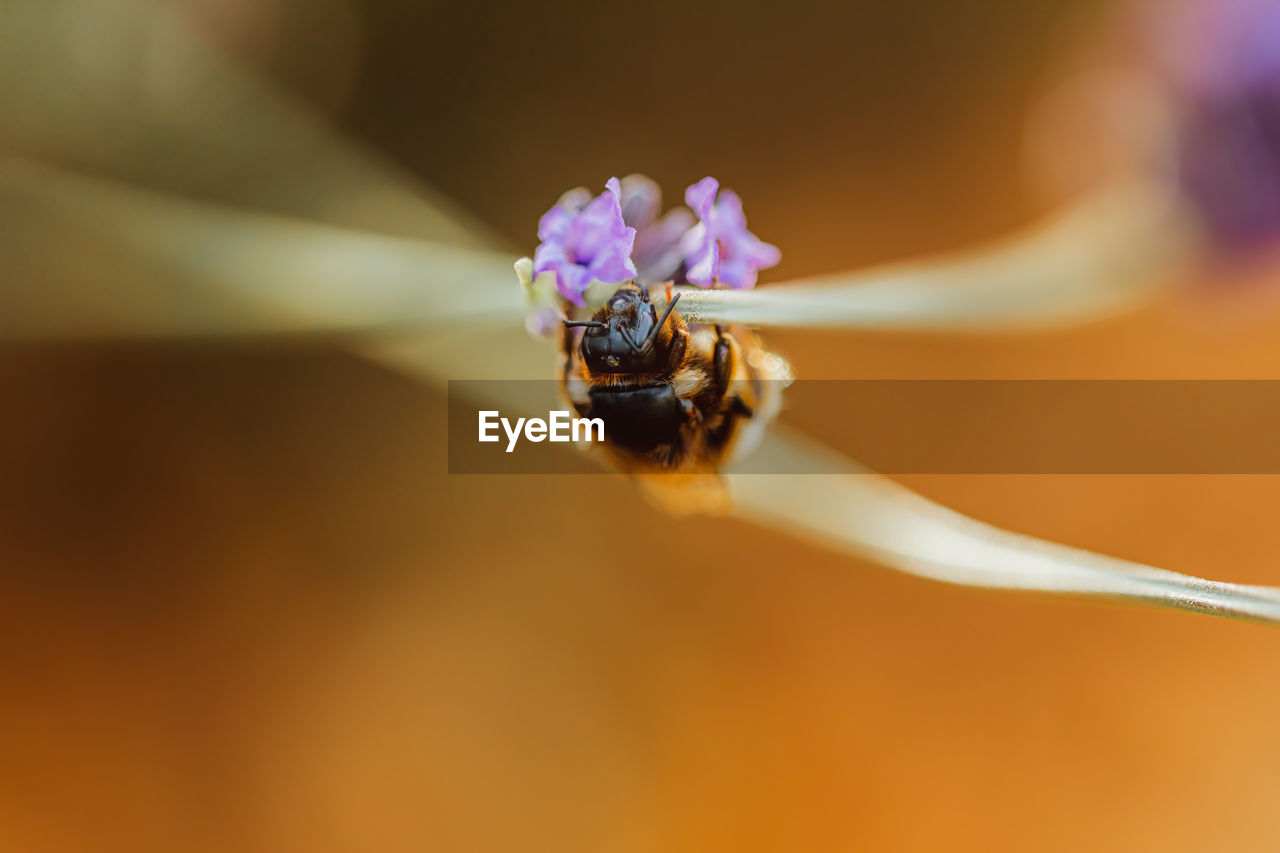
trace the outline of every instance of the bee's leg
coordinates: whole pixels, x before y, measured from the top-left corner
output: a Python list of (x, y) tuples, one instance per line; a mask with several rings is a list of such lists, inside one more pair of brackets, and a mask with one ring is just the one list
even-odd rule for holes
[(678, 371), (685, 361), (686, 354), (690, 341), (688, 331), (681, 327), (676, 327), (673, 334), (668, 361), (668, 368), (673, 372)]
[(716, 337), (713, 356), (713, 367), (711, 380), (714, 393), (711, 398), (718, 401), (724, 414), (717, 425), (709, 431), (707, 438), (708, 446), (715, 448), (721, 447), (729, 440), (740, 417), (750, 418), (753, 414), (751, 407), (737, 395), (728, 395), (734, 368), (734, 352), (733, 343), (721, 326), (715, 325)]
[(722, 399), (728, 390), (732, 374), (732, 343), (720, 325), (715, 325), (716, 341), (713, 352), (713, 368), (711, 380), (714, 393), (714, 399), (718, 400)]
[(679, 398), (679, 402), (686, 419), (695, 425), (700, 425), (703, 417), (702, 411), (690, 400), (686, 398)]
[(732, 378), (734, 355), (731, 340), (719, 324), (714, 327), (717, 336), (713, 358), (713, 373), (712, 378), (714, 394), (713, 399), (724, 400), (728, 411), (751, 418), (753, 411), (739, 396), (727, 397)]

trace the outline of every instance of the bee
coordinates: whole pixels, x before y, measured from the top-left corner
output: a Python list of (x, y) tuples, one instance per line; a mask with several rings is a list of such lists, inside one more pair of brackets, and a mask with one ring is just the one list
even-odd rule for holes
[(781, 390), (790, 380), (790, 368), (783, 359), (765, 351), (757, 335), (738, 327), (689, 326), (676, 309), (680, 297), (667, 284), (665, 304), (660, 315), (648, 289), (632, 281), (619, 287), (589, 321), (563, 321), (559, 383), (562, 398), (582, 416), (604, 421), (603, 451), (615, 467), (637, 479), (648, 496), (671, 511), (722, 511), (729, 503), (720, 469), (753, 448), (781, 406)]

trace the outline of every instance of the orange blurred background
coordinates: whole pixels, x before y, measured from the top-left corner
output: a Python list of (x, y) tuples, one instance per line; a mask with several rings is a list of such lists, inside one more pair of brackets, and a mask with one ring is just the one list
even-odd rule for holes
[[(0, 352), (0, 394), (11, 403), (0, 425), (0, 846), (7, 850), (518, 851), (1069, 850), (1275, 850), (1274, 785), (1280, 784), (1280, 632), (1173, 612), (945, 586), (893, 573), (734, 521), (660, 517), (625, 484), (597, 477), (452, 477), (446, 474), (444, 394), (320, 342), (229, 343), (5, 346)], [(1073, 64), (1102, 41), (1118, 7), (1106, 3), (864, 0), (834, 9), (815, 4), (540, 4), (191, 0), (191, 19), (248, 63), (331, 117), (338, 131), (395, 160), (467, 207), (523, 253), (533, 249), (537, 218), (565, 188), (642, 170), (672, 193), (709, 172), (744, 196), (754, 231), (784, 250), (774, 280), (969, 245), (1025, 223), (1057, 201), (1034, 192), (1024, 166), (1027, 119)], [(805, 378), (1280, 378), (1280, 311), (1258, 308), (1227, 274), (1139, 314), (1078, 330), (1031, 335), (769, 334)], [(1004, 527), (1204, 577), (1280, 586), (1276, 477), (915, 477), (901, 479), (938, 502)]]

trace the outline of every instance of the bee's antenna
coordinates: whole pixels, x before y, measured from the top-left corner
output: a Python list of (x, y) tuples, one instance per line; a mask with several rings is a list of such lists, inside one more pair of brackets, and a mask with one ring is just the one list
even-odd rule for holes
[(562, 324), (566, 327), (584, 327), (607, 328), (607, 324), (599, 321), (570, 321), (564, 320)]
[(641, 351), (649, 349), (652, 345), (661, 329), (674, 308), (680, 297), (680, 294), (675, 294), (668, 303), (662, 315), (651, 331), (641, 343), (636, 351)]

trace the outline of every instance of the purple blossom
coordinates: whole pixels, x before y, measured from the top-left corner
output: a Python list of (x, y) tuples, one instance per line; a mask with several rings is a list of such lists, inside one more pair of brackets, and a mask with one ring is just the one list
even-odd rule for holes
[(1262, 248), (1280, 241), (1280, 89), (1269, 91), (1243, 92), (1234, 97), (1197, 102), (1190, 110), (1179, 141), (1178, 159), (1179, 181), (1188, 198), (1193, 202), (1218, 245), (1224, 250)]
[(707, 287), (721, 284), (740, 289), (754, 286), (758, 270), (777, 264), (781, 253), (748, 232), (740, 198), (730, 191), (719, 192), (718, 182), (708, 177), (687, 189), (685, 199), (698, 215), (681, 206), (661, 214), (661, 189), (645, 175), (631, 174), (621, 180), (610, 178), (606, 192), (595, 198), (583, 187), (567, 191), (540, 221), (538, 234), (542, 241), (534, 255), (532, 277), (549, 271), (554, 273), (556, 290), (566, 299), (583, 306), (585, 292), (594, 280), (611, 284), (634, 278), (649, 284), (678, 279)]
[(1185, 0), (1179, 5), (1153, 4), (1150, 12), (1158, 58), (1178, 86), (1198, 96), (1231, 95), (1256, 86), (1274, 86), (1280, 78), (1280, 4), (1274, 0)]
[(681, 238), (694, 224), (695, 218), (688, 209), (678, 206), (659, 218), (661, 203), (661, 190), (655, 182), (642, 174), (631, 174), (621, 180), (621, 205), (624, 222), (637, 230), (632, 257), (642, 281), (654, 283), (672, 280), (685, 260), (678, 249)]
[(680, 241), (679, 248), (685, 260), (687, 281), (707, 288), (718, 282), (735, 289), (746, 289), (755, 285), (758, 270), (776, 265), (780, 259), (780, 251), (775, 247), (761, 241), (747, 229), (741, 200), (734, 192), (727, 190), (718, 193), (720, 184), (713, 178), (707, 177), (686, 189), (685, 201), (701, 219), (698, 225), (686, 232)]
[(1275, 0), (1193, 0), (1171, 14), (1166, 7), (1153, 7), (1152, 27), (1159, 64), (1182, 106), (1183, 118), (1177, 148), (1178, 177), (1182, 189), (1198, 210), (1221, 249), (1262, 247), (1280, 240), (1280, 3)]
[(631, 258), (637, 230), (625, 223), (622, 215), (620, 183), (616, 177), (607, 181), (607, 191), (577, 209), (578, 197), (571, 191), (546, 213), (539, 222), (538, 235), (541, 242), (534, 255), (534, 276), (550, 270), (555, 273), (557, 289), (563, 297), (580, 306), (584, 305), (583, 294), (593, 280), (613, 284), (636, 277), (637, 269)]

